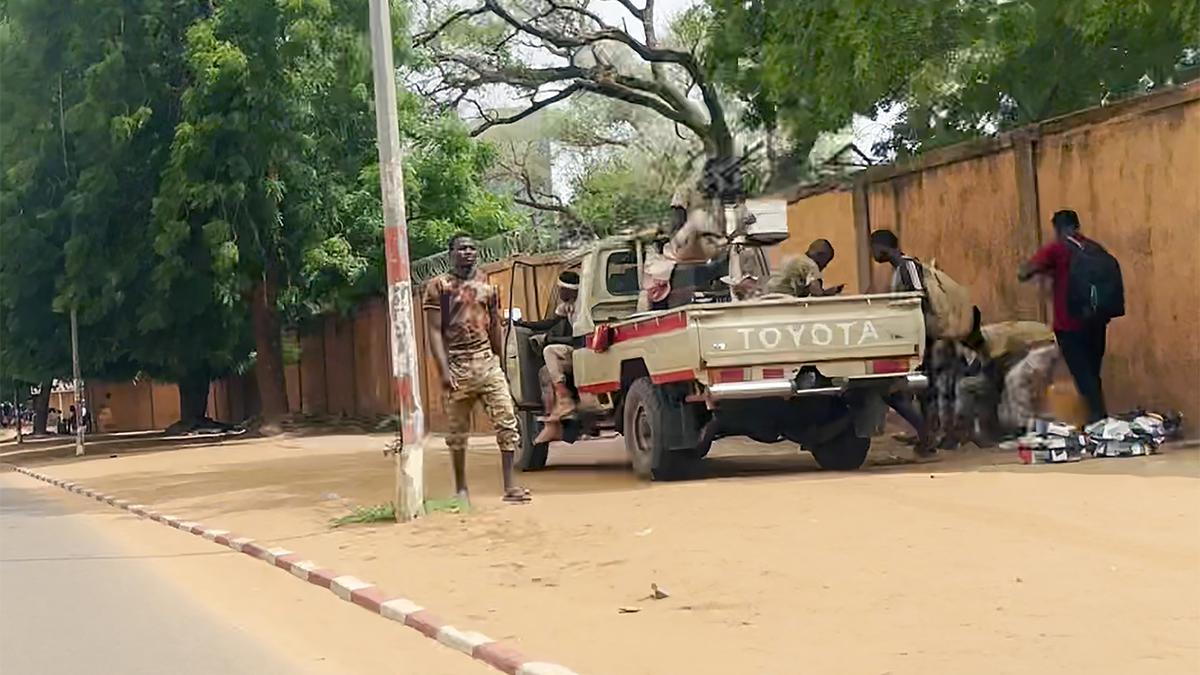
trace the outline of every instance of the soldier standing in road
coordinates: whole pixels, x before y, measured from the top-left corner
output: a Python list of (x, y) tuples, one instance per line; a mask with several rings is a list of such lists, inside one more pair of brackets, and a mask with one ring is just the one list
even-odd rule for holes
[(437, 366), (445, 394), (449, 426), (447, 443), (452, 458), (457, 496), (464, 500), (469, 499), (465, 468), (467, 441), (471, 412), (479, 400), (496, 429), (496, 439), (501, 453), (504, 494), (503, 500), (512, 503), (530, 502), (529, 492), (515, 485), (513, 478), (514, 453), (519, 441), (518, 426), (508, 383), (500, 364), (502, 345), (498, 292), (477, 268), (477, 248), (474, 239), (465, 234), (457, 234), (450, 239), (448, 246), (452, 270), (427, 282), (422, 304), (425, 315), (427, 338)]

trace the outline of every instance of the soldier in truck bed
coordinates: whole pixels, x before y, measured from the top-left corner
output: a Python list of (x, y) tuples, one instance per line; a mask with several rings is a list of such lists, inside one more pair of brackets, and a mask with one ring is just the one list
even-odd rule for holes
[(798, 297), (820, 297), (836, 295), (842, 292), (844, 285), (825, 288), (822, 276), (825, 269), (834, 258), (835, 252), (831, 243), (826, 239), (817, 239), (811, 243), (805, 254), (791, 258), (784, 262), (779, 271), (771, 275), (767, 292), (789, 294)]

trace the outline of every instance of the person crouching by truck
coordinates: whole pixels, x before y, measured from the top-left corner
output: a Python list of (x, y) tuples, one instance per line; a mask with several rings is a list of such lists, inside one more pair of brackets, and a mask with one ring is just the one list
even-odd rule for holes
[(562, 439), (562, 419), (575, 413), (575, 399), (566, 381), (572, 372), (574, 347), (573, 326), (580, 279), (576, 272), (567, 271), (560, 274), (558, 280), (559, 301), (552, 316), (538, 322), (514, 321), (515, 325), (543, 334), (534, 337), (544, 342), (542, 353), (552, 389), (552, 402), (547, 406), (549, 415), (534, 442), (539, 444)]
[(983, 343), (972, 349), (961, 347), (966, 363), (966, 371), (956, 384), (956, 429), (965, 432), (965, 437), (956, 440), (972, 440), (982, 448), (1021, 429), (1037, 412), (1041, 398), (1050, 383), (1058, 354), (1053, 331), (1046, 324), (1030, 321), (1008, 321), (982, 326)]

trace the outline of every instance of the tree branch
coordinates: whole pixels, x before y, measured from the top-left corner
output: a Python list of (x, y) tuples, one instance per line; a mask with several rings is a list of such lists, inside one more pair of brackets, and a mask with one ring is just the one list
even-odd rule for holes
[(494, 126), (512, 124), (528, 117), (546, 107), (568, 98), (575, 93), (582, 90), (578, 83), (574, 83), (550, 97), (539, 101), (534, 101), (525, 109), (518, 113), (506, 117), (490, 118), (483, 116), (484, 123), (470, 132), (471, 136), (477, 136)]
[(481, 15), (489, 11), (487, 4), (478, 7), (460, 10), (451, 14), (438, 25), (432, 29), (414, 36), (413, 43), (414, 47), (421, 47), (437, 37), (444, 31), (455, 23), (463, 19)]

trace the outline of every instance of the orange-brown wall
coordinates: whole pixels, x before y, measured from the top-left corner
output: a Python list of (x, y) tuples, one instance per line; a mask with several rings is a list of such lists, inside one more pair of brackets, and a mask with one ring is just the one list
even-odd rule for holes
[[(1200, 422), (1200, 203), (1200, 82), (1189, 86), (1053, 120), (994, 139), (937, 150), (909, 164), (871, 169), (858, 175), (851, 187), (800, 199), (789, 206), (789, 250), (801, 249), (820, 231), (839, 251), (829, 276), (842, 259), (842, 242), (855, 242), (854, 233), (890, 228), (899, 236), (904, 251), (937, 265), (970, 289), (987, 322), (1020, 318), (1049, 320), (1045, 285), (1017, 283), (1017, 266), (1052, 236), (1047, 221), (1056, 209), (1071, 208), (1079, 212), (1085, 232), (1107, 246), (1121, 262), (1126, 282), (1127, 316), (1112, 322), (1105, 366), (1105, 389), (1114, 412), (1138, 405), (1160, 410), (1182, 409), (1195, 436)], [(891, 267), (867, 262), (865, 246), (856, 250), (873, 290), (885, 290), (890, 280)], [(846, 216), (846, 202), (866, 205)], [(832, 222), (839, 231), (831, 234), (820, 228)]]
[(1043, 237), (1051, 237), (1048, 221), (1055, 209), (1070, 208), (1078, 211), (1085, 234), (1104, 244), (1120, 261), (1126, 285), (1127, 316), (1111, 323), (1105, 369), (1105, 390), (1113, 408), (1141, 405), (1164, 410), (1183, 407), (1193, 425), (1200, 424), (1200, 100), (1186, 104), (1070, 130), (1043, 138), (1039, 145), (1037, 177)]
[[(994, 317), (1039, 319), (1036, 291), (1018, 284), (1015, 271), (1037, 241), (1022, 233), (1018, 217), (1017, 177), (1013, 150), (1004, 151), (906, 174), (871, 184), (868, 189), (870, 230), (890, 229), (897, 234), (906, 253), (936, 264), (953, 278), (969, 288), (986, 321)], [(872, 280), (876, 289), (885, 289), (890, 282), (892, 267), (872, 263)]]
[(846, 190), (832, 190), (788, 204), (788, 219), (789, 239), (770, 250), (771, 265), (777, 266), (790, 257), (804, 254), (813, 240), (821, 238), (828, 239), (835, 249), (835, 257), (823, 274), (824, 286), (829, 287), (845, 283), (847, 292), (858, 293), (865, 287), (858, 277), (857, 258), (858, 243), (854, 234), (853, 192)]

